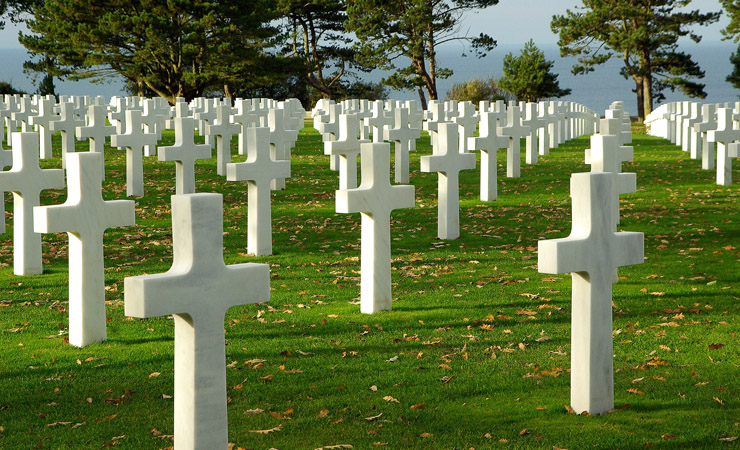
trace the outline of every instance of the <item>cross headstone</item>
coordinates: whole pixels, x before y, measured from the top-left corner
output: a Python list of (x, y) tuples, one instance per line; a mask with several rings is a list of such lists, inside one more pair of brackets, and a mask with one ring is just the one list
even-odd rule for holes
[(126, 188), (127, 196), (131, 196), (140, 197), (144, 196), (143, 165), (143, 147), (147, 145), (156, 145), (158, 136), (154, 133), (145, 133), (142, 131), (141, 110), (133, 109), (126, 110), (126, 133), (122, 134), (113, 134), (111, 137), (111, 146), (126, 150)]
[(686, 152), (690, 152), (691, 159), (698, 159), (699, 135), (694, 129), (695, 124), (701, 123), (702, 119), (700, 111), (701, 104), (695, 102), (689, 102), (689, 113), (688, 117), (684, 119), (682, 133), (683, 135), (682, 140), (683, 144), (681, 149)]
[[(76, 128), (76, 136), (78, 140), (90, 139), (90, 152), (95, 152), (104, 155), (104, 149), (106, 137), (111, 135), (115, 132), (115, 127), (106, 125), (106, 107), (97, 105), (92, 105), (88, 107), (87, 122), (87, 126), (80, 126)], [(105, 157), (101, 158), (101, 164), (103, 168), (102, 179), (105, 180)]]
[(51, 128), (50, 123), (60, 119), (60, 116), (54, 113), (55, 101), (54, 96), (49, 96), (49, 98), (43, 98), (39, 100), (38, 110), (37, 115), (31, 117), (30, 120), (31, 125), (33, 125), (37, 128), (40, 135), (40, 159), (47, 159), (52, 157), (52, 147)]
[(231, 142), (234, 135), (239, 133), (241, 126), (230, 121), (230, 115), (234, 109), (230, 105), (222, 104), (215, 107), (216, 113), (215, 120), (212, 124), (206, 125), (206, 134), (209, 136), (215, 136), (215, 142), (217, 162), (217, 175), (226, 176), (226, 166), (231, 160)]
[[(12, 150), (4, 150), (2, 144), (2, 139), (0, 139), (0, 174), (6, 168), (12, 166), (13, 161)], [(4, 192), (0, 189), (0, 234), (4, 234), (6, 232), (5, 215), (5, 209)], [(0, 136), (4, 136), (4, 121), (0, 120)]]
[(121, 97), (114, 96), (111, 99), (112, 110), (108, 114), (108, 118), (112, 124), (116, 127), (116, 134), (124, 134), (126, 130), (126, 126), (125, 121), (126, 119), (125, 114), (127, 109), (126, 106), (126, 99)]
[(357, 187), (357, 158), (361, 150), (361, 144), (369, 142), (368, 141), (359, 139), (359, 122), (355, 114), (339, 114), (339, 135), (337, 140), (324, 142), (325, 150), (325, 154), (339, 157), (339, 190), (353, 189)]
[(248, 218), (247, 222), (248, 230), (248, 252), (258, 256), (271, 255), (272, 251), (271, 190), (270, 185), (273, 179), (290, 177), (290, 161), (282, 160), (273, 160), (270, 154), (269, 129), (265, 127), (248, 128), (244, 131), (247, 137), (246, 147), (248, 156), (245, 162), (227, 164), (227, 181), (248, 181)]
[(618, 267), (643, 263), (644, 239), (643, 233), (615, 232), (613, 226), (614, 221), (612, 209), (608, 206), (614, 195), (613, 175), (606, 173), (578, 173), (571, 176), (571, 196), (573, 200), (572, 231), (568, 238), (539, 241), (538, 266), (539, 273), (558, 274), (572, 272), (571, 363), (571, 406), (576, 413), (588, 412), (595, 415), (605, 414), (614, 408), (613, 382), (612, 295), (613, 274)]
[(59, 104), (60, 110), (60, 119), (50, 122), (50, 130), (55, 132), (60, 131), (62, 138), (62, 162), (63, 168), (66, 163), (65, 155), (69, 152), (75, 152), (75, 131), (78, 126), (84, 126), (84, 122), (76, 118), (74, 111), (74, 107), (73, 103), (63, 102)]
[(67, 232), (69, 239), (69, 343), (78, 347), (83, 347), (106, 339), (105, 290), (103, 235), (106, 228), (135, 225), (135, 203), (129, 200), (104, 201), (101, 192), (103, 167), (101, 161), (103, 154), (87, 152), (67, 154), (68, 197), (63, 205), (40, 206), (34, 207), (34, 231), (38, 233), (52, 233)]
[[(619, 142), (619, 137), (611, 134), (596, 134), (591, 136), (590, 141), (591, 146), (588, 164), (591, 164), (591, 172), (603, 172), (612, 174), (613, 181), (613, 185), (615, 189), (615, 194), (612, 198), (611, 203), (612, 212), (614, 219), (614, 231), (616, 231), (616, 227), (620, 222), (619, 195), (623, 194), (636, 192), (636, 173), (621, 173), (621, 164), (623, 160), (620, 154), (624, 147), (620, 147)], [(602, 131), (609, 121), (614, 121), (617, 119), (602, 119)]]
[[(701, 153), (702, 163), (702, 170), (709, 170), (714, 169), (715, 164), (714, 151), (715, 153), (714, 142), (708, 139), (708, 135), (709, 131), (716, 130), (718, 125), (715, 105), (711, 104), (704, 104), (702, 107), (702, 121), (694, 125), (695, 131), (701, 134), (701, 149), (696, 153)], [(674, 128), (669, 125), (669, 131)], [(673, 107), (674, 103), (668, 105)]]
[(386, 143), (362, 143), (361, 148), (362, 171), (361, 184), (357, 189), (336, 190), (336, 212), (341, 213), (361, 213), (361, 293), (360, 300), (362, 313), (369, 314), (384, 310), (390, 310), (392, 306), (390, 216), (391, 212), (396, 209), (414, 207), (415, 197), (414, 187), (410, 185), (390, 185), (390, 145)]
[[(604, 135), (611, 135), (617, 137), (617, 141), (620, 141), (619, 136), (620, 136), (621, 128), (620, 120), (615, 118), (600, 119), (600, 129), (599, 134)], [(633, 146), (619, 145), (616, 155), (617, 172), (622, 172), (622, 163), (632, 161), (634, 151)], [(592, 164), (591, 159), (591, 149), (586, 149), (585, 154), (585, 164)]]
[(13, 134), (12, 139), (13, 165), (11, 170), (0, 172), (0, 192), (14, 192), (13, 230), (14, 252), (14, 274), (21, 275), (42, 274), (42, 268), (41, 235), (34, 232), (33, 217), (33, 207), (40, 205), (40, 192), (45, 189), (64, 188), (64, 172), (60, 169), (39, 169), (39, 138), (37, 133), (31, 132), (18, 132)]
[(538, 103), (538, 119), (540, 122), (542, 127), (539, 132), (539, 138), (538, 153), (542, 156), (549, 155), (550, 145), (550, 140), (549, 133), (551, 120), (549, 115), (548, 102), (543, 101)]
[(222, 195), (202, 193), (172, 196), (173, 266), (165, 273), (124, 278), (125, 315), (142, 318), (174, 315), (175, 337), (174, 402), (174, 446), (178, 449), (227, 449), (228, 434), (224, 321), (226, 311), (233, 306), (269, 301), (269, 265), (248, 263), (225, 266), (223, 256), (223, 208)]
[(458, 238), (460, 234), (459, 227), (459, 171), (467, 169), (475, 169), (476, 156), (469, 153), (459, 153), (458, 148), (459, 143), (457, 125), (445, 122), (437, 125), (437, 143), (432, 156), (426, 155), (421, 157), (421, 172), (438, 172), (438, 235), (439, 239), (453, 240)]
[(383, 100), (377, 100), (372, 103), (372, 116), (364, 118), (365, 125), (370, 128), (372, 135), (372, 142), (377, 143), (382, 142), (384, 133), (383, 131), (385, 127), (392, 125), (393, 117), (385, 109)]
[(734, 142), (740, 140), (740, 130), (733, 129), (733, 116), (731, 108), (719, 108), (717, 111), (717, 129), (706, 132), (708, 141), (716, 143), (717, 159), (716, 184), (724, 186), (728, 186), (732, 184), (732, 175), (731, 170), (732, 166), (731, 157), (738, 157), (728, 150), (728, 145)]
[(474, 105), (471, 101), (460, 102), (458, 106), (458, 115), (451, 120), (458, 125), (458, 132), (460, 136), (460, 152), (465, 153), (469, 151), (468, 143), (468, 139), (474, 135), (479, 122)]
[(538, 104), (530, 102), (525, 104), (525, 116), (523, 117), (521, 122), (523, 127), (528, 127), (529, 131), (526, 137), (525, 144), (525, 162), (528, 164), (536, 164), (538, 161), (538, 131), (547, 127), (547, 121), (541, 118), (538, 114)]
[(416, 140), (420, 138), (420, 128), (411, 128), (409, 110), (403, 106), (395, 109), (394, 113), (395, 117), (393, 128), (385, 128), (384, 133), (384, 140), (395, 142), (395, 164), (394, 179), (396, 183), (409, 183), (409, 152), (412, 148), (412, 142), (414, 149)]
[(507, 177), (512, 178), (516, 178), (520, 177), (520, 139), (529, 133), (529, 127), (522, 126), (521, 119), (520, 110), (518, 106), (511, 106), (507, 109), (506, 124), (499, 127), (497, 131), (499, 135), (508, 138), (507, 157)]
[(176, 165), (176, 195), (195, 193), (195, 179), (194, 166), (196, 160), (207, 159), (211, 159), (211, 146), (208, 144), (194, 144), (195, 119), (191, 117), (178, 117), (174, 118), (175, 130), (175, 142), (173, 146), (158, 147), (158, 161), (175, 161)]
[[(145, 99), (143, 103), (142, 122), (144, 132), (149, 133), (153, 133), (157, 136), (157, 140), (161, 139), (161, 134), (166, 122), (169, 118), (169, 113), (165, 114), (163, 109), (157, 105), (157, 99)], [(156, 144), (154, 145), (144, 145), (144, 156), (152, 156), (156, 155)]]
[(247, 136), (245, 131), (249, 128), (259, 127), (263, 116), (266, 116), (266, 112), (255, 108), (255, 106), (251, 99), (239, 99), (235, 101), (235, 107), (236, 111), (232, 117), (233, 122), (241, 127), (238, 139), (238, 154), (243, 155), (247, 154), (246, 145)]
[(508, 138), (498, 135), (497, 130), (497, 124), (502, 115), (500, 112), (481, 112), (481, 116), (479, 128), (479, 137), (473, 137), (469, 138), (469, 148), (472, 150), (481, 150), (480, 200), (485, 201), (497, 201), (497, 152), (499, 148), (504, 148), (508, 146)]
[(445, 122), (445, 118), (444, 103), (436, 101), (429, 101), (429, 111), (431, 115), (423, 124), (423, 129), (428, 132), (433, 149), (436, 147), (437, 131), (438, 125)]
[[(293, 130), (286, 128), (285, 117), (285, 112), (283, 109), (273, 108), (268, 111), (269, 140), (271, 145), (271, 154), (273, 159), (291, 161), (291, 150), (297, 139), (298, 135), (298, 130)], [(271, 181), (272, 190), (280, 190), (285, 189), (285, 178), (278, 178)]]

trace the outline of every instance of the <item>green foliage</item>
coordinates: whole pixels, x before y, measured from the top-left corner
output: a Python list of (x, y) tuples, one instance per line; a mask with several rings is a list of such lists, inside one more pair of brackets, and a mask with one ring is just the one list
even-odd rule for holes
[(454, 100), (460, 102), (469, 101), (476, 105), (481, 101), (509, 100), (513, 98), (508, 93), (499, 88), (495, 79), (491, 77), (486, 79), (480, 78), (473, 78), (466, 81), (454, 83), (450, 89), (446, 92), (445, 100)]
[[(358, 39), (358, 60), (365, 65), (391, 71), (390, 75), (382, 82), (395, 90), (417, 89), (423, 107), (426, 107), (426, 98), (438, 100), (437, 80), (449, 77), (453, 71), (439, 66), (436, 51), (438, 45), (455, 40), (469, 42), (476, 55), (483, 55), (495, 46), (495, 41), (489, 36), (484, 34), (474, 37), (459, 33), (460, 20), (465, 12), (498, 4), (497, 0), (348, 0), (347, 12), (348, 16), (347, 28), (355, 33)], [(398, 65), (402, 57), (409, 62), (404, 66)]]
[(48, 95), (52, 95), (57, 96), (55, 88), (54, 78), (51, 74), (46, 74), (42, 79), (38, 86), (38, 94), (44, 96)]
[[(4, 81), (0, 81), (0, 95), (4, 95), (9, 94), (9, 95), (20, 94), (25, 94), (27, 93), (16, 88), (9, 82)], [(0, 139), (2, 138), (1, 136)]]
[(268, 22), (275, 17), (267, 0), (209, 2), (202, 0), (177, 1), (173, 2), (122, 0), (111, 3), (92, 0), (50, 0), (35, 9), (35, 17), (27, 23), (33, 34), (22, 36), (21, 43), (34, 53), (53, 57), (60, 68), (59, 75), (74, 79), (87, 78), (103, 80), (113, 75), (119, 75), (132, 82), (145, 84), (148, 88), (172, 102), (178, 95), (189, 99), (200, 95), (210, 87), (219, 86), (229, 93), (244, 82), (257, 83), (269, 78), (271, 66), (266, 61), (275, 58), (264, 52), (277, 32)]
[(723, 8), (730, 21), (721, 31), (723, 35), (723, 39), (733, 39), (736, 43), (740, 38), (740, 0), (720, 0), (721, 5)]
[(735, 89), (740, 89), (740, 45), (737, 50), (731, 54), (730, 58), (730, 62), (733, 68), (732, 72), (726, 77), (726, 81), (731, 84)]
[(499, 87), (515, 96), (518, 101), (536, 102), (546, 98), (556, 98), (571, 94), (571, 89), (561, 89), (557, 80), (558, 75), (551, 72), (554, 62), (546, 60), (543, 52), (531, 40), (526, 43), (519, 56), (515, 57), (512, 53), (508, 53), (503, 59), (503, 76), (499, 81)]
[(705, 25), (718, 21), (718, 12), (702, 13), (698, 10), (684, 10), (691, 4), (691, 0), (653, 0), (649, 1), (617, 0), (582, 0), (582, 6), (573, 11), (567, 10), (565, 15), (554, 16), (551, 25), (553, 31), (559, 34), (559, 44), (562, 56), (578, 56), (578, 63), (573, 66), (573, 74), (587, 73), (614, 57), (621, 58), (624, 64), (620, 72), (623, 77), (635, 80), (638, 109), (638, 115), (641, 120), (652, 111), (653, 102), (664, 99), (663, 91), (677, 89), (689, 96), (705, 98), (704, 85), (695, 81), (704, 77), (704, 73), (690, 55), (678, 50), (678, 38), (687, 36), (697, 43), (702, 38), (694, 32), (694, 25)]
[[(740, 403), (737, 379), (740, 286), (738, 282), (739, 186), (716, 186), (714, 176), (667, 140), (633, 135), (634, 161), (625, 163), (624, 172), (638, 172), (639, 193), (622, 195), (622, 230), (645, 232), (645, 263), (619, 269), (619, 282), (613, 286), (615, 411), (598, 418), (568, 414), (572, 293), (570, 276), (537, 273), (537, 240), (566, 237), (571, 229), (570, 173), (589, 171), (582, 159), (589, 137), (566, 142), (534, 165), (522, 164), (522, 178), (500, 178), (497, 202), (479, 202), (479, 171), (460, 172), (460, 238), (450, 242), (437, 240), (437, 174), (418, 172), (420, 157), (433, 152), (425, 132), (411, 155), (412, 182), (416, 187), (416, 207), (392, 212), (393, 310), (369, 316), (359, 312), (360, 214), (335, 213), (336, 173), (329, 170), (320, 135), (309, 126), (300, 132), (286, 191), (273, 191), (274, 256), (256, 257), (247, 254), (247, 182), (227, 182), (215, 174), (215, 159), (197, 161), (195, 171), (198, 192), (218, 192), (224, 195), (224, 254), (227, 264), (253, 262), (271, 265), (271, 302), (229, 309), (225, 319), (229, 438), (236, 448), (301, 450), (323, 448), (427, 450), (446, 449), (736, 449)], [(108, 340), (80, 350), (64, 343), (68, 321), (68, 234), (44, 234), (44, 275), (13, 276), (12, 258), (13, 226), (11, 201), (7, 203), (8, 232), (0, 236), (0, 342), (3, 350), (0, 447), (4, 449), (78, 449), (155, 450), (172, 446), (174, 327), (171, 318), (134, 319), (124, 316), (124, 277), (167, 271), (172, 263), (170, 196), (174, 191), (175, 165), (145, 157), (146, 195), (137, 199), (136, 226), (110, 229), (104, 234)], [(106, 179), (101, 190), (106, 201), (125, 197), (126, 153), (106, 147)], [(43, 190), (41, 204), (63, 204), (67, 190)], [(60, 168), (60, 135), (53, 135), (55, 158), (40, 160), (44, 168)], [(166, 129), (159, 145), (173, 145), (174, 132)], [(87, 142), (77, 141), (77, 151), (87, 151)], [(499, 158), (499, 171), (505, 170), (506, 158)], [(231, 156), (239, 159), (234, 138)]]
[(352, 45), (353, 41), (352, 35), (346, 32), (344, 25), (347, 19), (345, 0), (278, 0), (276, 4), (276, 12), (283, 17), (288, 30), (283, 51), (298, 68), (306, 83), (321, 94), (322, 98), (333, 98), (336, 92), (341, 89), (342, 81), (355, 70), (368, 70), (355, 60), (355, 52)]

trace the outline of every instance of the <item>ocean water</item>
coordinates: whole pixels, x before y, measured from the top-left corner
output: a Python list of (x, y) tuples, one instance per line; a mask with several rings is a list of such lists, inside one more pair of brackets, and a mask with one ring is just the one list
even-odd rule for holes
[[(553, 71), (559, 75), (560, 87), (572, 89), (572, 93), (563, 99), (580, 103), (602, 113), (613, 100), (624, 100), (628, 111), (635, 116), (637, 111), (633, 80), (625, 80), (619, 73), (621, 61), (614, 59), (590, 74), (574, 76), (570, 71), (575, 58), (560, 58), (557, 45), (540, 45), (548, 60), (554, 61)], [(692, 55), (706, 73), (706, 77), (702, 80), (706, 85), (707, 98), (703, 102), (723, 102), (736, 100), (740, 93), (724, 80), (731, 71), (729, 57), (736, 47), (727, 42), (696, 43), (683, 45), (683, 50)], [(461, 57), (462, 49), (458, 44), (451, 44), (440, 49), (438, 58), (441, 65), (451, 68), (454, 72), (452, 77), (438, 81), (439, 94), (442, 98), (453, 83), (476, 77), (500, 77), (502, 73), (502, 59), (508, 52), (518, 54), (521, 47), (509, 45), (497, 47), (484, 58)], [(32, 78), (23, 72), (22, 65), (27, 56), (24, 49), (0, 49), (0, 81), (8, 81), (18, 88), (31, 92), (35, 90)], [(108, 98), (115, 95), (122, 95), (124, 83), (120, 78), (112, 78), (102, 83), (57, 81), (57, 90), (60, 94), (75, 95), (103, 95)], [(391, 90), (390, 97), (398, 99), (417, 99), (416, 92)], [(384, 76), (383, 72), (376, 71), (363, 75), (364, 80), (379, 81)], [(678, 92), (666, 92), (667, 101), (686, 100), (686, 96)]]

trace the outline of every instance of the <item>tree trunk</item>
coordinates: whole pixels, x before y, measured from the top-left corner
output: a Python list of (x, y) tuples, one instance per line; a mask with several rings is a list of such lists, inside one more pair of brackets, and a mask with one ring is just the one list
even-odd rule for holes
[(637, 113), (639, 121), (644, 121), (645, 114), (644, 111), (644, 82), (641, 76), (640, 78), (634, 77), (636, 86), (635, 90), (637, 98), (637, 106), (638, 110)]
[(644, 98), (643, 103), (643, 110), (644, 116), (640, 116), (640, 120), (644, 121), (644, 118), (652, 112), (653, 108), (652, 85), (652, 81), (651, 77), (645, 77), (643, 81), (643, 94)]
[(417, 90), (419, 95), (421, 106), (422, 109), (425, 110), (427, 109), (427, 100), (423, 90), (421, 86), (417, 86)]

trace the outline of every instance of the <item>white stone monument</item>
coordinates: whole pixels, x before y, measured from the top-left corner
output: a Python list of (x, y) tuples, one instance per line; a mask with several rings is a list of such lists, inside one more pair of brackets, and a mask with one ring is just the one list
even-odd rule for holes
[(195, 193), (195, 176), (194, 169), (196, 160), (211, 159), (211, 146), (208, 144), (194, 144), (195, 118), (183, 116), (174, 118), (175, 134), (175, 142), (173, 146), (158, 147), (158, 161), (175, 161), (176, 165), (176, 195)]
[(568, 238), (539, 241), (538, 269), (540, 273), (557, 274), (572, 272), (571, 362), (571, 406), (576, 413), (588, 412), (595, 415), (605, 414), (614, 408), (613, 379), (612, 305), (612, 287), (614, 270), (622, 266), (643, 263), (644, 237), (642, 233), (614, 232), (614, 219), (610, 201), (615, 196), (612, 173), (579, 173), (571, 175), (571, 196), (573, 200), (572, 231)]
[(438, 172), (438, 238), (445, 240), (453, 240), (458, 238), (460, 234), (459, 227), (459, 171), (467, 169), (474, 169), (476, 164), (475, 155), (470, 153), (459, 153), (458, 148), (459, 141), (457, 125), (445, 122), (437, 124), (437, 143), (432, 156), (426, 155), (421, 157), (421, 172)]
[(225, 265), (223, 257), (223, 208), (221, 194), (202, 194), (173, 195), (172, 201), (173, 265), (167, 273), (132, 277), (124, 279), (125, 311), (126, 316), (143, 318), (174, 315), (175, 336), (174, 411), (174, 447), (180, 450), (226, 450), (228, 443), (228, 434), (224, 321), (226, 311), (233, 306), (269, 301), (269, 267), (265, 264), (249, 264)]
[(245, 162), (227, 164), (227, 181), (248, 181), (248, 216), (247, 220), (248, 236), (248, 252), (258, 256), (272, 255), (271, 191), (270, 183), (277, 178), (290, 178), (290, 161), (282, 160), (275, 161), (270, 156), (269, 129), (264, 127), (257, 128), (246, 128), (245, 133), (247, 138), (246, 147), (248, 157)]
[(384, 140), (395, 142), (395, 162), (394, 179), (396, 183), (408, 183), (410, 170), (409, 165), (409, 151), (415, 148), (416, 139), (420, 139), (420, 128), (412, 128), (410, 121), (409, 110), (405, 107), (395, 108), (394, 115), (395, 113), (394, 128), (384, 128)]
[[(297, 139), (299, 131), (287, 128), (285, 118), (285, 110), (276, 108), (273, 108), (268, 111), (267, 120), (267, 124), (270, 130), (269, 139), (271, 146), (271, 155), (274, 160), (285, 160), (290, 161), (292, 157), (291, 150)], [(272, 181), (271, 186), (273, 190), (282, 190), (286, 187), (284, 178), (279, 178)]]
[(50, 130), (54, 132), (61, 131), (62, 143), (62, 153), (61, 155), (63, 168), (66, 161), (65, 155), (69, 152), (75, 152), (75, 131), (78, 126), (84, 126), (84, 122), (76, 118), (73, 110), (74, 106), (73, 103), (63, 102), (59, 104), (60, 112), (60, 118), (50, 122)]
[(55, 102), (54, 95), (47, 98), (43, 98), (39, 100), (38, 110), (37, 115), (31, 117), (30, 120), (31, 125), (35, 126), (40, 135), (40, 159), (48, 159), (52, 157), (52, 153), (51, 122), (60, 120), (60, 116), (54, 113)]
[(473, 137), (469, 138), (469, 148), (472, 150), (481, 150), (480, 200), (485, 201), (493, 201), (497, 200), (497, 152), (499, 148), (507, 148), (509, 139), (507, 137), (499, 136), (497, 132), (497, 124), (500, 118), (502, 118), (502, 113), (496, 112), (481, 112), (481, 118), (479, 128), (479, 137)]
[(156, 145), (157, 141), (157, 137), (156, 133), (144, 133), (143, 131), (141, 118), (142, 110), (131, 109), (126, 111), (126, 133), (122, 134), (113, 134), (111, 137), (111, 146), (126, 149), (126, 186), (127, 196), (131, 196), (140, 197), (144, 196), (143, 165), (143, 147), (147, 145)]
[(739, 140), (740, 140), (740, 130), (733, 129), (733, 116), (731, 108), (717, 108), (717, 129), (706, 132), (708, 141), (716, 144), (717, 153), (716, 178), (717, 185), (727, 186), (732, 184), (732, 177), (731, 170), (732, 166), (731, 157), (738, 157), (729, 151), (728, 145)]
[[(2, 143), (2, 139), (0, 139), (0, 173), (5, 170), (5, 168), (12, 166), (13, 160), (12, 151), (3, 149)], [(0, 190), (0, 234), (4, 234), (6, 232), (5, 215), (4, 191)], [(4, 136), (4, 121), (0, 120), (0, 136)]]
[[(715, 104), (706, 104), (702, 106), (702, 122), (698, 123), (694, 125), (694, 130), (701, 135), (701, 148), (696, 152), (701, 154), (702, 166), (702, 170), (711, 170), (715, 168), (715, 152), (714, 143), (708, 139), (708, 132), (716, 130), (718, 125), (717, 121)], [(675, 104), (669, 104), (671, 110), (675, 109)], [(670, 132), (675, 128), (669, 125), (668, 128)], [(673, 114), (668, 115), (672, 118)]]
[(339, 134), (337, 140), (324, 142), (325, 154), (335, 157), (339, 157), (339, 190), (353, 189), (357, 187), (357, 158), (361, 150), (361, 144), (369, 142), (366, 140), (359, 139), (359, 123), (356, 114), (339, 114)]
[[(88, 108), (88, 113), (86, 117), (87, 126), (78, 126), (76, 129), (76, 136), (78, 140), (89, 139), (90, 152), (95, 152), (104, 155), (104, 150), (106, 137), (111, 136), (115, 131), (115, 127), (106, 125), (106, 107), (97, 105), (90, 105)], [(103, 168), (102, 179), (105, 180), (105, 157), (101, 158), (101, 164)]]
[(21, 275), (42, 274), (42, 268), (41, 235), (34, 232), (33, 217), (33, 207), (40, 205), (40, 192), (47, 189), (64, 188), (64, 172), (60, 169), (39, 169), (39, 137), (37, 133), (31, 132), (18, 132), (13, 134), (12, 139), (13, 165), (11, 170), (0, 172), (0, 192), (14, 192), (13, 228), (14, 274)]
[(231, 143), (233, 136), (239, 133), (241, 129), (240, 124), (231, 123), (230, 116), (234, 111), (230, 105), (221, 104), (216, 107), (216, 116), (215, 120), (212, 124), (206, 125), (206, 134), (209, 136), (215, 136), (215, 142), (217, 162), (217, 175), (226, 176), (226, 166), (231, 160)]
[(105, 290), (103, 236), (106, 228), (135, 225), (135, 202), (128, 200), (104, 201), (102, 197), (102, 153), (67, 153), (68, 197), (63, 205), (39, 206), (34, 207), (34, 231), (38, 233), (52, 233), (67, 232), (69, 239), (69, 342), (74, 346), (83, 347), (106, 339)]
[(507, 109), (506, 124), (499, 127), (497, 131), (499, 135), (508, 138), (507, 157), (507, 177), (512, 178), (516, 178), (520, 177), (520, 150), (521, 146), (520, 139), (526, 136), (529, 132), (529, 127), (522, 126), (520, 110), (518, 106), (509, 106)]
[(362, 143), (361, 168), (362, 174), (360, 187), (353, 189), (336, 191), (336, 212), (341, 213), (361, 213), (361, 313), (371, 314), (383, 310), (390, 310), (392, 306), (390, 216), (391, 212), (396, 209), (414, 207), (415, 197), (414, 187), (410, 185), (390, 185), (390, 146), (386, 143)]

